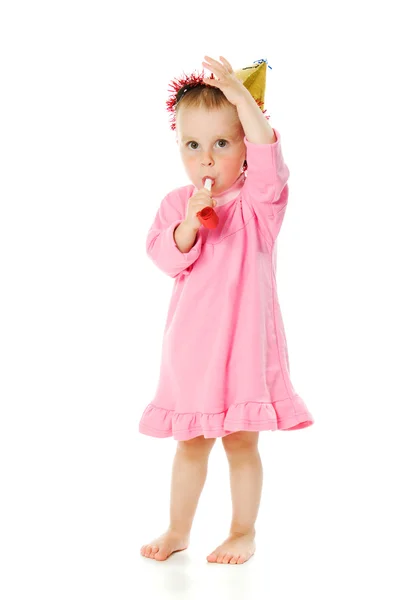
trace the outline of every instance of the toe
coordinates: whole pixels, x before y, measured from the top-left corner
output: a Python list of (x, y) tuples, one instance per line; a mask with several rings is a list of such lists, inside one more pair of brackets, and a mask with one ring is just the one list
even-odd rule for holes
[(239, 555), (237, 562), (237, 564), (243, 564), (245, 561), (245, 557), (243, 555)]
[(223, 564), (228, 564), (231, 559), (233, 555), (229, 553), (225, 554), (225, 555), (223, 559)]
[(151, 556), (152, 558), (153, 551), (154, 553), (153, 546), (149, 545), (150, 546), (147, 546), (146, 552), (146, 556), (150, 558)]
[(218, 554), (217, 559), (217, 563), (222, 564), (223, 560), (223, 559), (225, 555), (224, 553), (220, 553), (222, 554)]
[(229, 564), (237, 564), (237, 561), (238, 557), (237, 556), (233, 556), (231, 559)]
[(216, 562), (217, 556), (215, 553), (211, 553), (207, 558), (208, 562)]
[(159, 561), (163, 561), (167, 559), (170, 553), (164, 550), (159, 550), (161, 551), (156, 552), (154, 556), (152, 557)]

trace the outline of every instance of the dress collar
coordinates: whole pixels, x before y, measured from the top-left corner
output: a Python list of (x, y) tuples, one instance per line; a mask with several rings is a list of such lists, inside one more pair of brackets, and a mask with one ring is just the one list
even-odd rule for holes
[[(239, 195), (240, 191), (243, 186), (245, 182), (246, 178), (245, 172), (242, 172), (235, 181), (228, 189), (223, 192), (219, 194), (213, 195), (213, 197), (217, 202), (217, 207), (223, 205), (237, 197)], [(198, 191), (198, 189), (195, 185), (195, 191)]]

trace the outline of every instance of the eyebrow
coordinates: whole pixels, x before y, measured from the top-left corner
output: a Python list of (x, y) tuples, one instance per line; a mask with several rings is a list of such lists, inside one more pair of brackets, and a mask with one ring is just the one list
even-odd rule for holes
[[(217, 135), (216, 134), (215, 139), (233, 139), (233, 137), (231, 134), (227, 135), (225, 135), (221, 134), (223, 135)], [(182, 141), (186, 141), (190, 140), (197, 141), (195, 137), (190, 137), (186, 136), (182, 138)]]

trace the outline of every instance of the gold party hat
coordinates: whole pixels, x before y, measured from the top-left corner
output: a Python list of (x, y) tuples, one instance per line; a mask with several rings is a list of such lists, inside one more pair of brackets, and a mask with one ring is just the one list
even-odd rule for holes
[(262, 59), (259, 61), (255, 61), (255, 64), (234, 71), (236, 76), (244, 85), (249, 91), (263, 112), (264, 110), (264, 101), (266, 90), (266, 79), (267, 63), (266, 59)]

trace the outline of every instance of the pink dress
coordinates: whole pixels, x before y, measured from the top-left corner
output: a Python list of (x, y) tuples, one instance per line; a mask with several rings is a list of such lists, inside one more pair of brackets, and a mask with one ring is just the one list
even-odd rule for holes
[(174, 241), (173, 232), (185, 217), (188, 200), (197, 189), (193, 184), (172, 190), (162, 201), (147, 237), (146, 250), (155, 265), (175, 280), (164, 330), (160, 374), (154, 397), (144, 410), (139, 426), (140, 433), (156, 437), (172, 437), (176, 440), (186, 440), (202, 435), (206, 438), (220, 437), (236, 431), (293, 430), (311, 426), (314, 421), (302, 398), (295, 391), (290, 379), (287, 343), (277, 294), (276, 273), (277, 238), (287, 207), (289, 170), (283, 159), (279, 132), (274, 128), (277, 140), (274, 144), (254, 144), (243, 138), (247, 148), (247, 169), (226, 192), (215, 196), (219, 221), (217, 228), (212, 230), (201, 226), (193, 246), (188, 253), (181, 253)]

